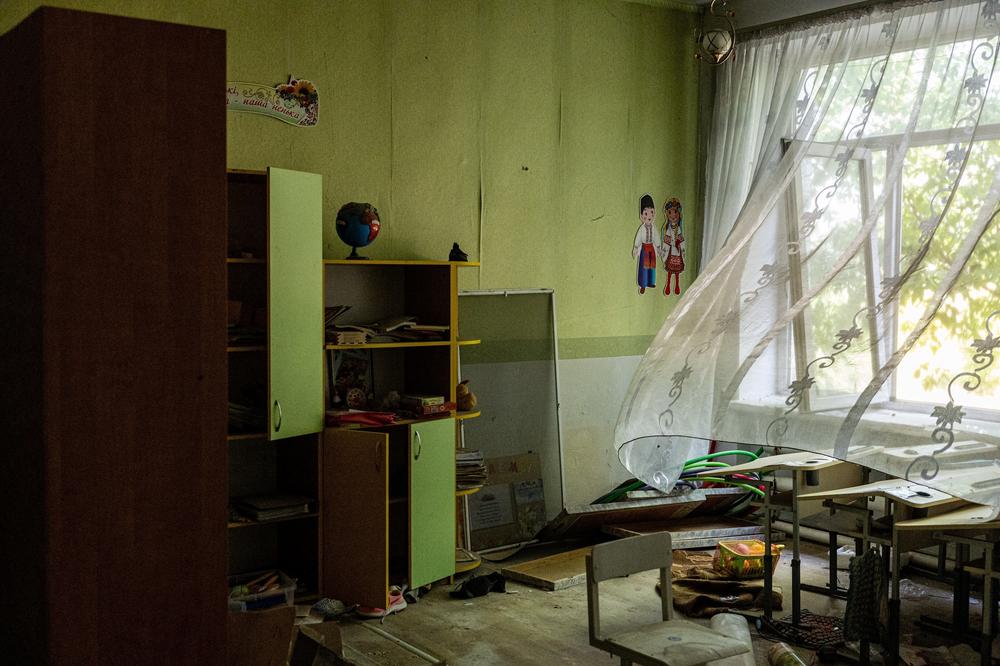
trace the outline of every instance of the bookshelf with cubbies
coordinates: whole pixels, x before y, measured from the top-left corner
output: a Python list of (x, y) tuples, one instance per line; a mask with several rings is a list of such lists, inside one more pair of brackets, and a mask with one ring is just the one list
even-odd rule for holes
[[(229, 424), (227, 439), (229, 466), (229, 574), (233, 577), (257, 571), (276, 569), (296, 580), (298, 601), (317, 597), (320, 590), (320, 539), (319, 434), (323, 420), (322, 374), (315, 369), (322, 356), (314, 351), (322, 338), (322, 323), (315, 306), (320, 297), (322, 232), (321, 207), (321, 183), (318, 175), (271, 168), (264, 171), (228, 170), (227, 175), (228, 207), (228, 245), (227, 249)], [(254, 511), (254, 502), (300, 501), (297, 511)]]
[[(458, 444), (458, 421), (475, 415), (451, 410), (423, 418), (402, 418), (387, 424), (344, 424), (324, 430), (322, 479), (323, 593), (350, 603), (386, 608), (389, 585), (424, 586), (456, 574), (456, 506), (461, 498), (455, 484), (455, 451)], [(361, 325), (406, 316), (426, 327), (443, 330), (438, 337), (399, 339), (381, 335), (360, 344), (338, 344), (336, 336), (328, 335), (326, 345), (326, 405), (334, 413), (355, 406), (364, 409), (391, 409), (391, 394), (441, 396), (448, 403), (455, 403), (459, 347), (479, 343), (458, 338), (457, 271), (480, 265), (476, 262), (378, 260), (325, 260), (324, 304), (328, 311), (338, 309), (337, 325)], [(344, 358), (367, 359), (367, 376), (349, 400), (349, 386), (341, 381)]]

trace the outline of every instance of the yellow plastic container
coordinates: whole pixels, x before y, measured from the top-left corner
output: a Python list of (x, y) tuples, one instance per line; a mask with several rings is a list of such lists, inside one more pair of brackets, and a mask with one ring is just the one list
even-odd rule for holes
[[(752, 539), (747, 540), (732, 540), (720, 541), (717, 546), (713, 561), (714, 568), (718, 571), (735, 578), (764, 578), (764, 561), (765, 545), (763, 541)], [(772, 544), (772, 573), (775, 571), (784, 545)], [(745, 546), (749, 553), (740, 553), (739, 543)]]

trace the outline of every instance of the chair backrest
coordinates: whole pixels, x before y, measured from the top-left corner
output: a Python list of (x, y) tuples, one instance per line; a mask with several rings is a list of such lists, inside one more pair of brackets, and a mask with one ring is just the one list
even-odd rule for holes
[(669, 531), (650, 534), (627, 538), (596, 545), (592, 549), (593, 570), (594, 577), (597, 582), (653, 569), (668, 568), (672, 565), (672, 543)]
[(656, 569), (660, 569), (660, 594), (663, 620), (670, 620), (672, 616), (672, 593), (670, 571), (672, 560), (672, 544), (669, 532), (662, 532), (623, 539), (594, 546), (590, 555), (586, 556), (589, 630), (591, 645), (604, 648), (600, 631), (599, 582), (626, 575)]

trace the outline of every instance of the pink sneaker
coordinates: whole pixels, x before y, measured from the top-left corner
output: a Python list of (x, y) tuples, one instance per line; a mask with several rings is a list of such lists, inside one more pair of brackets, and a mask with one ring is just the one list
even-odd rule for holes
[(370, 618), (378, 618), (383, 619), (387, 616), (402, 611), (407, 607), (407, 603), (404, 597), (402, 589), (397, 586), (391, 586), (389, 589), (389, 605), (386, 609), (363, 606), (359, 606), (357, 610), (357, 614), (363, 617)]

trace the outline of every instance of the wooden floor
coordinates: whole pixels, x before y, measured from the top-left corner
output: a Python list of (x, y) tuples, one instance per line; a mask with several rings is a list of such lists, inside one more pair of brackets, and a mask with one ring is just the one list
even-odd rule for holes
[[(438, 585), (416, 604), (384, 621), (345, 622), (343, 628), (348, 657), (355, 664), (421, 665), (431, 663), (470, 665), (571, 664), (618, 664), (606, 654), (588, 645), (586, 586), (580, 585), (550, 593), (509, 581), (506, 594), (494, 593), (468, 600), (451, 599), (448, 586)], [(655, 571), (601, 583), (602, 624), (608, 632), (658, 621), (659, 601), (654, 590)], [(906, 643), (914, 630), (913, 621), (921, 613), (945, 619), (950, 618), (951, 598), (950, 586), (903, 572), (905, 577), (918, 584), (903, 600), (903, 636)], [(803, 544), (803, 581), (823, 585), (828, 576), (823, 546)], [(803, 596), (803, 608), (818, 614), (843, 615), (844, 602), (805, 592)], [(776, 583), (788, 591), (792, 574), (788, 558), (783, 556), (776, 574)], [(757, 664), (767, 664), (767, 652), (772, 644), (752, 631)], [(971, 626), (978, 626), (979, 606), (974, 603), (970, 612)], [(516, 559), (532, 559), (546, 553), (522, 551)], [(775, 613), (778, 618), (790, 611), (790, 599), (786, 593), (785, 611)], [(811, 664), (812, 652), (798, 650), (804, 661)], [(476, 573), (486, 573), (500, 565), (485, 565)], [(407, 650), (405, 644), (425, 653), (425, 658)], [(841, 584), (847, 585), (847, 572), (840, 572)]]

